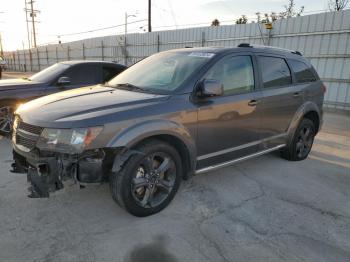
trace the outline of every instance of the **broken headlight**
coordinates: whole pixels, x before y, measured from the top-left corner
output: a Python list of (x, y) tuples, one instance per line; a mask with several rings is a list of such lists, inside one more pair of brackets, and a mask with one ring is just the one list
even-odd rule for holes
[(39, 138), (37, 143), (37, 147), (41, 150), (58, 152), (63, 153), (70, 153), (74, 154), (77, 153), (81, 153), (97, 136), (103, 129), (102, 127), (91, 127), (89, 128), (65, 129), (57, 129), (45, 128), (42, 132)]

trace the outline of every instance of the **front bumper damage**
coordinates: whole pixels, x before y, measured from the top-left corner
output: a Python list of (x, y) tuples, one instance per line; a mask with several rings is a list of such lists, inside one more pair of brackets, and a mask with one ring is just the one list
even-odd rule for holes
[(15, 149), (13, 154), (14, 160), (13, 171), (27, 173), (27, 180), (30, 184), (28, 196), (32, 198), (45, 198), (50, 196), (50, 193), (54, 192), (63, 188), (66, 181), (71, 180), (81, 188), (89, 184), (99, 184), (105, 180), (106, 156), (105, 151), (101, 149), (85, 152), (79, 155), (73, 155), (54, 153), (47, 154), (43, 156), (38, 153), (33, 152), (25, 153)]

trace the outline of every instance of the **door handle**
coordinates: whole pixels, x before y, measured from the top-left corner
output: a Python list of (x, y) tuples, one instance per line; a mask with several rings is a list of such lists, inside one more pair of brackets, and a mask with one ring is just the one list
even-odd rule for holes
[(248, 105), (251, 106), (255, 106), (259, 103), (258, 102), (257, 100), (252, 100), (248, 102)]
[(293, 95), (293, 97), (299, 97), (301, 95), (300, 92), (295, 92)]

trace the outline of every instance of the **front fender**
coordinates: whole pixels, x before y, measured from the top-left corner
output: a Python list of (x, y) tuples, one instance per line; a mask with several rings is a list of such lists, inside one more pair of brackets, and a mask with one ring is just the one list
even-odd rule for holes
[(108, 148), (113, 148), (122, 147), (131, 148), (143, 140), (153, 136), (162, 135), (169, 135), (175, 137), (181, 141), (186, 146), (190, 156), (191, 160), (196, 159), (196, 154), (195, 139), (190, 133), (185, 126), (179, 123), (173, 121), (160, 119), (158, 120), (148, 120), (127, 128), (122, 131), (114, 136), (107, 145)]

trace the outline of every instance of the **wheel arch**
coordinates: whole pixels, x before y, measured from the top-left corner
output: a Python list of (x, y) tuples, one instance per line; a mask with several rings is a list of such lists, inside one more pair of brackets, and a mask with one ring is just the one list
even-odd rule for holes
[(196, 151), (194, 140), (189, 131), (182, 125), (171, 121), (163, 120), (157, 120), (155, 121), (148, 121), (126, 129), (122, 132), (114, 137), (108, 145), (109, 148), (124, 148), (124, 152), (135, 148), (142, 143), (149, 140), (156, 139), (166, 142), (173, 146), (179, 153), (184, 167), (183, 178), (186, 179), (194, 172), (195, 168)]
[(294, 133), (298, 126), (300, 122), (303, 118), (307, 118), (311, 120), (315, 124), (316, 130), (316, 135), (319, 130), (320, 130), (322, 123), (322, 111), (315, 103), (311, 102), (307, 102), (302, 105), (296, 112), (289, 126), (287, 131), (289, 139), (293, 138)]

